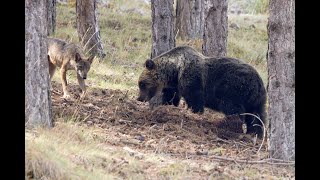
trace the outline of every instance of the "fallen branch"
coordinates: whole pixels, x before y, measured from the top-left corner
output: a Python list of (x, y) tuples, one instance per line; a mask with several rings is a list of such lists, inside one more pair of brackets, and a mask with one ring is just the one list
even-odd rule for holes
[(257, 154), (258, 154), (262, 147), (265, 140), (266, 133), (266, 129), (264, 124), (262, 120), (257, 116), (253, 114), (249, 113), (243, 113), (239, 115), (250, 115), (258, 119), (262, 124), (263, 133), (263, 137), (262, 142), (257, 152)]
[[(295, 163), (295, 161), (291, 161), (279, 160), (272, 159), (256, 160), (257, 161), (249, 160), (243, 160), (231, 158), (219, 156), (214, 155), (210, 155), (209, 157), (213, 157), (215, 159), (229, 161), (240, 163), (257, 164), (261, 164), (278, 165), (294, 165)], [(272, 162), (274, 161), (279, 161), (277, 162)], [(279, 162), (280, 161), (282, 162)]]
[(128, 120), (119, 119), (118, 122), (121, 123), (132, 123), (132, 121)]

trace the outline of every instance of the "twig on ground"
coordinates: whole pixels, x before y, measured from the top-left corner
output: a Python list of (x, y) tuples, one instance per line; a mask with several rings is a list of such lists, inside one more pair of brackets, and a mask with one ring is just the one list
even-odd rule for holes
[(120, 119), (117, 121), (120, 123), (131, 123), (133, 121)]
[(212, 155), (208, 157), (213, 157), (215, 159), (223, 160), (227, 161), (231, 161), (240, 163), (257, 164), (262, 164), (279, 165), (294, 165), (295, 163), (295, 161), (286, 161), (282, 160), (284, 161), (278, 163), (276, 162), (272, 162), (273, 159), (256, 160), (243, 160), (231, 158), (219, 156), (213, 155)]
[(239, 115), (249, 115), (253, 116), (259, 120), (262, 124), (263, 130), (263, 138), (260, 146), (257, 152), (257, 154), (258, 154), (262, 147), (265, 140), (266, 130), (265, 126), (262, 120), (257, 116), (253, 114), (249, 113), (243, 113)]
[(121, 161), (117, 164), (114, 166), (110, 168), (110, 172), (114, 171), (116, 168), (126, 163), (128, 164), (129, 162), (125, 160), (123, 160)]
[(180, 125), (181, 130), (182, 129), (184, 120), (182, 118)]

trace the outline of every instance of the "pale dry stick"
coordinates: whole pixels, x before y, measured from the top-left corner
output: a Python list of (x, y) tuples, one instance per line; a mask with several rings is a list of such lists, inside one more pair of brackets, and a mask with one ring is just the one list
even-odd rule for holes
[(79, 114), (79, 109), (80, 109), (78, 104), (78, 107), (75, 108), (74, 112), (71, 117), (72, 119), (76, 120), (77, 119), (76, 116), (77, 115)]
[(252, 148), (252, 146), (250, 146), (244, 143), (235, 141), (231, 141), (235, 144), (236, 144), (240, 145), (244, 147), (247, 147)]
[(192, 46), (192, 40), (188, 40), (190, 41), (187, 41), (186, 45), (187, 44), (191, 46)]
[(184, 120), (182, 118), (180, 125), (181, 130), (182, 129)]
[(25, 128), (29, 123), (29, 118), (25, 123)]
[(95, 31), (87, 41), (83, 48), (84, 50), (86, 46), (92, 38), (98, 31), (96, 31), (96, 33)]
[(91, 115), (90, 113), (89, 115), (85, 117), (82, 121), (83, 122), (88, 119)]
[[(74, 117), (79, 114), (80, 108), (83, 101), (83, 100), (84, 99), (80, 98), (75, 100), (76, 108), (72, 116), (72, 118), (76, 118)], [(92, 115), (90, 115), (86, 117), (83, 121), (85, 120), (90, 116)]]
[(85, 51), (85, 55), (87, 55), (97, 44), (101, 42), (102, 41), (99, 41), (93, 45), (86, 53)]
[(165, 128), (166, 124), (163, 124), (162, 129), (164, 132), (165, 130)]
[(31, 69), (35, 69), (34, 68), (40, 60), (39, 58), (36, 62), (33, 63), (35, 64), (33, 64)]
[(233, 162), (240, 167), (241, 167), (241, 166), (235, 159)]
[(88, 31), (91, 30), (92, 26), (90, 27), (89, 27), (82, 38), (81, 43), (82, 45), (83, 43), (83, 42), (86, 36)]
[(233, 143), (227, 140), (225, 140), (221, 138), (217, 137), (215, 141), (220, 141), (230, 144)]
[(175, 34), (175, 39), (176, 39), (179, 32), (179, 30), (178, 28), (176, 35)]
[(234, 142), (237, 143), (245, 147), (247, 147), (253, 149), (253, 150), (257, 148), (254, 146), (247, 145), (246, 143), (242, 142)]
[(257, 164), (262, 164), (279, 165), (293, 165), (296, 163), (293, 161), (284, 161), (280, 163), (276, 163), (270, 162), (270, 159), (259, 160), (255, 161), (249, 160), (242, 160), (231, 158), (219, 156), (213, 155), (212, 155), (208, 157), (212, 157), (219, 160), (231, 161), (235, 162), (235, 161), (239, 163)]
[(117, 164), (114, 166), (110, 168), (110, 172), (114, 171), (115, 169), (125, 163), (129, 163), (127, 162), (129, 161), (123, 160), (121, 161)]
[(150, 130), (157, 126), (155, 123), (153, 126), (149, 127), (148, 132), (149, 133), (152, 135), (153, 135), (153, 132)]
[(119, 119), (118, 122), (120, 123), (124, 122), (122, 123), (132, 123), (132, 121), (128, 120)]
[(290, 161), (279, 159), (272, 158), (268, 158), (268, 160), (272, 161), (285, 162), (290, 162), (294, 163), (296, 161)]
[(159, 142), (157, 147), (156, 148), (154, 152), (155, 154), (159, 154), (159, 150), (164, 140), (164, 138), (161, 138)]
[(104, 113), (104, 109), (102, 109), (99, 114), (98, 118), (102, 118), (102, 114)]
[[(128, 93), (129, 90), (127, 90), (125, 94), (124, 94), (122, 98), (123, 100), (127, 97)], [(120, 99), (121, 98), (117, 99), (120, 100)]]
[(265, 136), (266, 132), (265, 126), (262, 120), (257, 116), (253, 114), (249, 113), (243, 113), (239, 115), (250, 115), (255, 117), (262, 123), (263, 129), (263, 137), (262, 142), (257, 152), (257, 155), (259, 153), (260, 149), (261, 149), (263, 144), (265, 140)]
[(74, 36), (77, 31), (74, 31), (74, 32), (69, 40), (69, 44), (71, 42)]
[[(278, 165), (294, 165), (295, 163), (295, 161), (278, 160), (280, 161), (279, 163), (271, 161), (275, 159), (273, 159), (269, 158), (261, 160), (249, 160), (239, 159), (227, 157), (220, 156), (214, 155), (207, 155), (204, 157), (208, 158), (212, 158), (223, 161), (230, 161), (239, 163), (256, 164), (261, 164)], [(199, 157), (199, 155), (194, 154), (190, 154), (188, 155), (189, 157), (187, 158), (195, 157)], [(173, 153), (166, 153), (174, 156), (181, 156), (181, 154)], [(202, 154), (200, 157), (203, 156)]]
[(158, 125), (155, 124), (151, 126), (148, 131), (150, 131), (150, 129), (152, 129), (156, 126)]
[(238, 155), (240, 151), (241, 152), (239, 149), (239, 147), (237, 143), (235, 143), (233, 144), (235, 145)]
[(242, 154), (248, 150), (252, 148), (250, 147), (247, 148), (239, 152), (237, 155), (238, 157), (241, 153)]
[(173, 99), (175, 98), (176, 94), (176, 92), (174, 92), (174, 97), (173, 95), (172, 100), (171, 98), (169, 102), (173, 103)]

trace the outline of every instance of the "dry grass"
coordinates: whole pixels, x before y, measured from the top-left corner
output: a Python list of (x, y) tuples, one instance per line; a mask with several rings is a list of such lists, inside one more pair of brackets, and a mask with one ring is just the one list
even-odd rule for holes
[[(133, 157), (131, 157), (126, 152), (107, 147), (102, 144), (104, 135), (101, 129), (88, 128), (82, 127), (77, 124), (71, 123), (61, 123), (56, 125), (53, 129), (49, 130), (45, 129), (37, 129), (27, 132), (26, 133), (26, 172), (28, 176), (32, 176), (36, 179), (115, 179), (115, 177), (125, 177), (129, 175), (132, 177), (139, 177), (139, 172), (141, 168), (139, 163), (135, 161)], [(118, 164), (125, 159), (126, 163)]]
[[(240, 164), (214, 160), (210, 155), (178, 155), (162, 152), (160, 153), (141, 148), (133, 144), (121, 144), (115, 139), (112, 141), (109, 140), (118, 136), (126, 136), (119, 131), (113, 134), (95, 126), (88, 126), (73, 122), (63, 123), (57, 123), (53, 129), (35, 129), (31, 131), (26, 130), (26, 175), (27, 179), (53, 179), (189, 179), (193, 178), (198, 179), (218, 179), (216, 178), (231, 179), (241, 177), (249, 179), (259, 179), (263, 178), (272, 179), (289, 179), (293, 178), (293, 172), (291, 168), (262, 165), (254, 165)], [(215, 154), (226, 153), (229, 148), (218, 148), (211, 151)]]

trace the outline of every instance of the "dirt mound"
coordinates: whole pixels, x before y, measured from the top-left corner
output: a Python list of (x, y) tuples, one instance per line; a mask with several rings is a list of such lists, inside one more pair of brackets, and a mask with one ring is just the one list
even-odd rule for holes
[(239, 154), (242, 150), (246, 149), (242, 155), (249, 154), (255, 154), (259, 147), (261, 140), (253, 146), (252, 139), (243, 133), (242, 127), (242, 123), (237, 116), (224, 117), (224, 115), (206, 108), (203, 114), (195, 114), (188, 110), (182, 102), (179, 107), (169, 106), (160, 106), (151, 111), (147, 103), (143, 103), (128, 97), (127, 93), (119, 90), (101, 89), (89, 88), (87, 95), (83, 100), (79, 99), (80, 90), (78, 85), (71, 84), (68, 86), (73, 99), (66, 100), (62, 98), (61, 84), (52, 81), (53, 92), (52, 90), (53, 112), (56, 120), (63, 117), (64, 121), (68, 117), (74, 121), (78, 121), (89, 126), (97, 126), (104, 129), (108, 138), (108, 142), (114, 145), (125, 145), (134, 146), (144, 151), (151, 151), (159, 153), (206, 155), (210, 154), (231, 155)]

